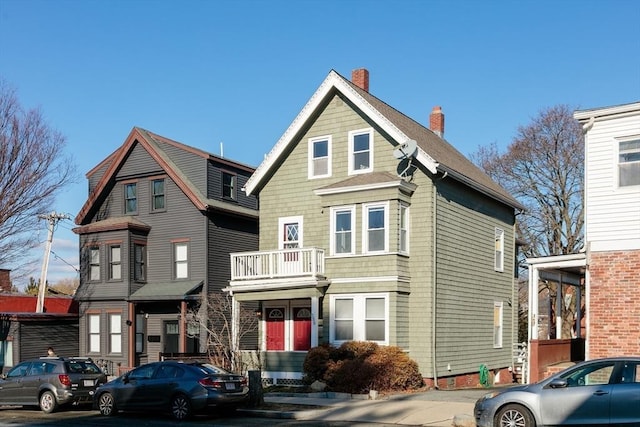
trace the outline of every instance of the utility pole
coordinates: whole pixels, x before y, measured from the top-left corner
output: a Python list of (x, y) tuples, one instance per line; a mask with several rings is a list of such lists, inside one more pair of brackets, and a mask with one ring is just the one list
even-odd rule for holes
[(36, 309), (36, 313), (43, 313), (44, 307), (44, 298), (46, 291), (46, 282), (49, 258), (55, 227), (58, 221), (71, 218), (66, 214), (59, 214), (54, 211), (50, 213), (38, 215), (39, 218), (47, 220), (48, 230), (48, 235), (46, 243), (40, 279), (37, 304)]

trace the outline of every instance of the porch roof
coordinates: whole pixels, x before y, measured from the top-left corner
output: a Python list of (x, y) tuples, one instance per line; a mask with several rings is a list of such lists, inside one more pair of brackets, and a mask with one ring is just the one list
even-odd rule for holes
[(201, 279), (200, 281), (177, 282), (159, 283), (148, 283), (131, 295), (128, 299), (130, 301), (155, 301), (178, 300), (190, 300), (197, 299), (198, 295), (194, 293), (200, 290), (204, 283)]

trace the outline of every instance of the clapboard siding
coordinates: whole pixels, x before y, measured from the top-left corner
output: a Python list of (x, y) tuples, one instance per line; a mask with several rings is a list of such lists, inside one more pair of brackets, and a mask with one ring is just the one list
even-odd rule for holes
[[(596, 120), (586, 137), (587, 151), (585, 170), (586, 170), (586, 209), (587, 213), (586, 240), (590, 242), (598, 242), (605, 244), (627, 240), (640, 239), (640, 186), (624, 187), (618, 187), (617, 176), (618, 160), (617, 155), (619, 138), (640, 137), (640, 116), (621, 117), (607, 120)], [(615, 205), (615, 209), (610, 208)]]
[[(251, 209), (258, 209), (258, 202), (256, 196), (247, 196), (242, 189), (245, 185), (251, 174), (242, 168), (235, 168), (230, 165), (210, 160), (207, 165), (207, 176), (208, 188), (207, 197), (211, 199), (220, 200), (243, 207)], [(222, 177), (224, 172), (232, 174), (236, 176), (236, 186), (235, 190), (236, 196), (235, 200), (222, 199)]]
[[(510, 209), (495, 202), (483, 200), (479, 194), (475, 194), (451, 180), (438, 182), (437, 215), (437, 294), (436, 339), (438, 372), (453, 375), (477, 370), (479, 364), (485, 364), (491, 368), (504, 367), (510, 356), (513, 338), (512, 311), (508, 301), (514, 301), (513, 286), (514, 256), (514, 219)], [(502, 348), (493, 349), (493, 316), (494, 302), (503, 302), (503, 319)], [(494, 244), (495, 228), (503, 229), (505, 242), (504, 269), (501, 273), (494, 270)], [(482, 209), (475, 208), (482, 205)]]

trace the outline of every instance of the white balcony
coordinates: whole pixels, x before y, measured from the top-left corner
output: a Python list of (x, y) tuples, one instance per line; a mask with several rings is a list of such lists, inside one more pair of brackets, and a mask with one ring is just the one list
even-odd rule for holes
[(231, 253), (231, 282), (271, 279), (283, 279), (295, 277), (314, 279), (324, 278), (325, 267), (324, 262), (324, 250), (317, 248), (296, 248), (270, 251)]

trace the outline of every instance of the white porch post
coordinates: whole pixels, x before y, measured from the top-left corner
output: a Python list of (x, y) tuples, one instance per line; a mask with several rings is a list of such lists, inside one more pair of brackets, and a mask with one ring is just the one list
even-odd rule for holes
[(529, 367), (531, 362), (531, 340), (538, 340), (538, 290), (539, 272), (536, 265), (530, 265), (529, 272), (528, 295), (528, 329), (527, 358), (526, 383), (531, 383), (530, 371)]
[(556, 320), (556, 339), (562, 339), (562, 313), (564, 305), (563, 302), (564, 301), (563, 296), (563, 275), (559, 273), (558, 278), (558, 282), (556, 296), (556, 308), (555, 312)]
[[(234, 354), (238, 351), (239, 345), (238, 335), (239, 321), (239, 304), (232, 292), (231, 297), (232, 295), (232, 350)], [(232, 358), (232, 371), (237, 371), (237, 367), (233, 365), (235, 362), (235, 358)]]
[(311, 297), (311, 348), (318, 346), (318, 329), (319, 307), (319, 297)]

